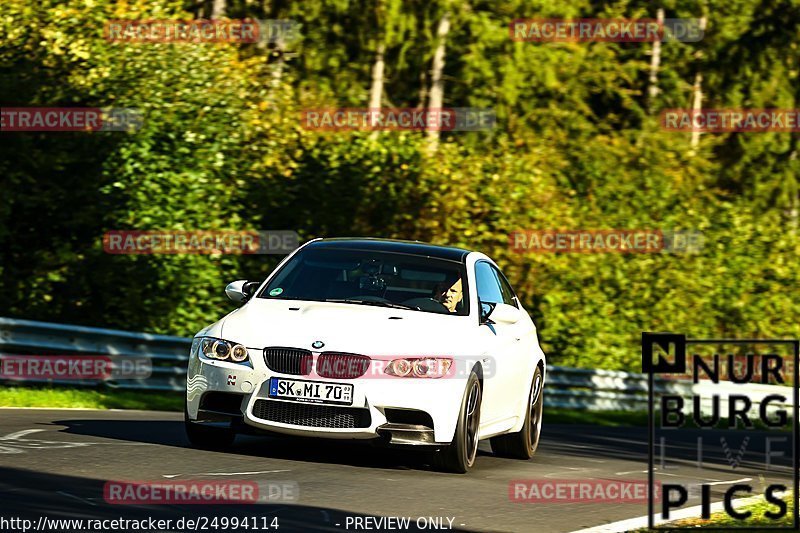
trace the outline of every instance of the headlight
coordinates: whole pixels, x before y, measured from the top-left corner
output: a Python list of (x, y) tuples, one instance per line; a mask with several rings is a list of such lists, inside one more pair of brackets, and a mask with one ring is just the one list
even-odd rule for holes
[(411, 363), (405, 359), (399, 359), (390, 362), (388, 366), (386, 371), (388, 374), (395, 375), (402, 377), (408, 376), (410, 374), (412, 367)]
[(226, 341), (221, 340), (217, 340), (212, 344), (211, 351), (211, 357), (221, 360), (227, 359), (231, 352), (231, 348), (230, 344)]
[(249, 360), (247, 348), (242, 345), (221, 339), (213, 338), (201, 338), (199, 343), (200, 351), (207, 358), (223, 361), (229, 361), (239, 363), (246, 362)]
[(245, 361), (248, 357), (248, 353), (247, 348), (240, 344), (237, 344), (231, 349), (230, 354), (230, 358), (235, 362), (241, 362)]
[(453, 360), (449, 358), (426, 357), (422, 358), (410, 358), (394, 359), (386, 366), (385, 373), (399, 377), (428, 378), (439, 378), (447, 376), (452, 366)]

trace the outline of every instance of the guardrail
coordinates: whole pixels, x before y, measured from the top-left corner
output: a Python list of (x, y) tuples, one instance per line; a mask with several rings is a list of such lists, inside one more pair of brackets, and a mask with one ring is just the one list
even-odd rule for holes
[[(547, 376), (545, 404), (555, 407), (605, 411), (609, 410), (632, 411), (646, 411), (648, 403), (648, 374), (551, 366)], [(770, 402), (767, 412), (772, 413), (776, 410), (793, 406), (792, 387), (751, 383), (742, 384), (724, 383), (717, 384), (704, 380), (695, 383), (690, 380), (673, 379), (657, 376), (653, 379), (656, 399), (664, 394), (677, 395), (690, 402), (695, 395), (701, 397), (701, 410), (704, 415), (711, 410), (714, 395), (720, 395), (719, 406), (720, 413), (728, 413), (728, 394), (737, 394), (747, 396), (754, 405), (760, 404), (768, 395), (779, 394), (786, 397), (786, 402)]]
[[(25, 382), (65, 384), (76, 386), (97, 386), (101, 384), (113, 388), (143, 390), (182, 391), (185, 387), (185, 374), (191, 343), (190, 338), (113, 330), (7, 318), (0, 317), (0, 353), (22, 355), (72, 354), (147, 357), (152, 361), (152, 374), (149, 378), (113, 381), (37, 380), (25, 379)], [(646, 374), (617, 371), (574, 368), (550, 365), (548, 369), (545, 401), (547, 406), (591, 410), (609, 410), (646, 411), (648, 378)], [(719, 386), (701, 382), (697, 384), (691, 382), (656, 377), (654, 382), (657, 393), (667, 392), (687, 397), (699, 393), (707, 397), (720, 392)], [(748, 395), (755, 404), (759, 402), (767, 395), (782, 391), (789, 398), (785, 387), (769, 385), (749, 385), (743, 390), (740, 385), (728, 385), (727, 393), (737, 386)]]
[[(20, 355), (29, 354), (41, 355), (58, 354), (109, 355), (113, 356), (148, 357), (152, 362), (152, 374), (150, 378), (137, 380), (102, 381), (106, 386), (126, 389), (176, 391), (184, 390), (186, 369), (191, 343), (191, 338), (142, 333), (6, 318), (0, 317), (0, 353)], [(25, 382), (65, 384), (76, 386), (98, 386), (98, 381), (78, 380), (55, 380), (26, 378)]]

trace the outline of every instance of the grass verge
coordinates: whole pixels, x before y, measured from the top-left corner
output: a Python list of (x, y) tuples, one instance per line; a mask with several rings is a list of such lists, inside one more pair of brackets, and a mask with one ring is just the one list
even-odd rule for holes
[(0, 407), (36, 407), (69, 408), (126, 409), (134, 409), (164, 411), (183, 411), (183, 395), (179, 392), (143, 391), (135, 391), (104, 388), (68, 388), (64, 387), (0, 385)]

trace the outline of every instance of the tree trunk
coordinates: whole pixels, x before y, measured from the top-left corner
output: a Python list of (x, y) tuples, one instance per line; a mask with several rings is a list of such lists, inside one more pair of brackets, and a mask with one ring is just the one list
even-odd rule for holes
[[(274, 47), (270, 54), (275, 57), (274, 62), (270, 61), (272, 70), (271, 71), (270, 87), (274, 90), (280, 86), (284, 70), (287, 53), (285, 49), (286, 44), (282, 36), (280, 36), (274, 40)], [(260, 42), (266, 42), (263, 38)]]
[[(696, 116), (702, 110), (702, 100), (703, 96), (702, 91), (702, 74), (699, 70), (695, 75), (695, 78), (693, 86), (692, 109), (692, 117)], [(699, 139), (701, 132), (693, 128), (691, 136), (691, 140), (690, 144), (692, 152), (696, 149), (699, 143)]]
[(370, 108), (380, 108), (382, 99), (384, 75), (384, 68), (385, 64), (384, 60), (385, 44), (382, 42), (378, 44), (375, 61), (372, 70), (372, 78), (370, 90), (369, 105)]
[(212, 5), (210, 19), (215, 20), (224, 17), (227, 9), (226, 0), (213, 0)]
[[(384, 79), (384, 71), (385, 63), (384, 58), (385, 46), (385, 42), (380, 42), (377, 47), (375, 61), (372, 70), (372, 76), (369, 99), (369, 106), (370, 110), (376, 110), (381, 107)], [(378, 137), (378, 131), (376, 130), (369, 135), (372, 140)]]
[[(445, 13), (440, 20), (437, 31), (437, 44), (432, 63), (431, 78), (431, 83), (429, 97), (429, 109), (441, 110), (443, 106), (444, 87), (442, 78), (445, 62), (445, 44), (450, 25), (449, 14)], [(428, 125), (427, 135), (430, 152), (435, 152), (438, 147), (440, 133), (438, 125)]]
[[(658, 80), (658, 71), (660, 66), (661, 54), (661, 40), (655, 39), (653, 45), (651, 59), (648, 92), (648, 111), (652, 114), (655, 104), (655, 99), (659, 93)], [(664, 9), (660, 7), (657, 11), (657, 21), (663, 28), (664, 14)]]
[(426, 73), (423, 68), (420, 74), (420, 81), (419, 98), (417, 106), (418, 109), (424, 108), (426, 101), (428, 92), (427, 85), (427, 78)]
[[(702, 82), (703, 78), (700, 66), (698, 66), (693, 86), (692, 111), (692, 116), (694, 116), (702, 110), (702, 100), (703, 96), (702, 91)], [(700, 131), (695, 131), (693, 127), (690, 144), (691, 150), (690, 155), (693, 155), (698, 145), (699, 145)], [(705, 31), (707, 19), (704, 15), (699, 21), (700, 30)], [(700, 58), (700, 52), (696, 57)]]

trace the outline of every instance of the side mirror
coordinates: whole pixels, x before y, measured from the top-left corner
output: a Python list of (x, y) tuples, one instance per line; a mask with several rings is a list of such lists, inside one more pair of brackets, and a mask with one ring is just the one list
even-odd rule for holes
[(495, 323), (513, 324), (519, 321), (521, 317), (521, 311), (517, 308), (511, 305), (503, 303), (497, 303), (489, 313), (487, 318)]
[(225, 292), (229, 299), (237, 303), (242, 303), (248, 300), (255, 292), (260, 285), (260, 282), (252, 282), (245, 280), (237, 280), (227, 285)]
[(479, 301), (480, 311), (480, 324), (487, 324), (493, 322), (489, 318), (496, 304), (492, 303), (484, 302)]

